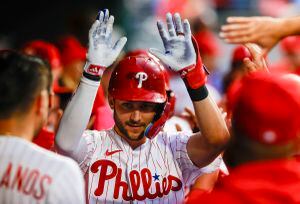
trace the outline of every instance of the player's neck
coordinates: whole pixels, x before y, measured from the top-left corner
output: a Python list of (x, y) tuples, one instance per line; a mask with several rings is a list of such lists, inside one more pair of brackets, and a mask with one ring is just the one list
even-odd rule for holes
[(0, 135), (3, 136), (15, 136), (20, 137), (29, 141), (31, 141), (33, 137), (33, 134), (34, 130), (33, 125), (31, 125), (29, 124), (33, 121), (29, 121), (25, 118), (21, 119), (22, 118), (8, 118), (10, 119), (0, 120)]
[(121, 132), (115, 125), (114, 128), (114, 129), (118, 136), (122, 137), (129, 145), (133, 150), (145, 143), (147, 139), (145, 138), (147, 137), (143, 137), (142, 139), (135, 141), (129, 139), (122, 133)]

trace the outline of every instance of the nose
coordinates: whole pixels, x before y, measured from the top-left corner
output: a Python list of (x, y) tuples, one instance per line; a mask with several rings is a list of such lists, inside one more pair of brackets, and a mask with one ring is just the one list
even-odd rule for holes
[(140, 122), (141, 118), (141, 112), (138, 110), (134, 110), (131, 115), (130, 119), (135, 122)]

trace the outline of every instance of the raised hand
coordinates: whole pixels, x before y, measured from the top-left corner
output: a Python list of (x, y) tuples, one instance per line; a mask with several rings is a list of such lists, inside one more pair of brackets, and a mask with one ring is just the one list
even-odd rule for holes
[[(92, 26), (89, 32), (89, 46), (87, 56), (87, 61), (88, 65), (84, 68), (86, 72), (92, 72), (92, 75), (94, 71), (98, 72), (103, 71), (98, 67), (103, 67), (105, 68), (110, 66), (117, 58), (125, 44), (127, 40), (126, 36), (121, 38), (115, 43), (112, 42), (112, 34), (113, 30), (114, 16), (110, 15), (109, 16), (109, 12), (106, 8), (105, 10), (98, 13), (97, 19)], [(100, 75), (103, 73), (97, 73)]]
[(282, 20), (280, 19), (269, 17), (228, 17), (227, 20), (227, 24), (221, 27), (220, 37), (224, 39), (227, 43), (237, 43), (241, 44), (248, 43), (255, 43), (261, 46), (264, 55), (266, 55), (276, 44), (282, 37)]
[(264, 54), (261, 48), (257, 45), (253, 43), (246, 43), (248, 44), (245, 44), (251, 55), (252, 59), (251, 61), (249, 58), (245, 58), (244, 61), (245, 67), (247, 72), (250, 73), (258, 71), (262, 71), (269, 72), (266, 61), (265, 62)]
[(163, 42), (164, 47), (166, 51), (161, 51), (157, 49), (151, 48), (149, 50), (151, 53), (161, 59), (163, 63), (167, 64), (171, 69), (177, 72), (185, 68), (196, 64), (196, 55), (191, 36), (191, 31), (189, 23), (187, 19), (182, 22), (180, 15), (177, 13), (174, 14), (173, 19), (171, 14), (167, 12), (166, 19), (167, 27), (168, 31), (167, 32), (162, 22), (158, 21), (157, 25), (159, 33)]

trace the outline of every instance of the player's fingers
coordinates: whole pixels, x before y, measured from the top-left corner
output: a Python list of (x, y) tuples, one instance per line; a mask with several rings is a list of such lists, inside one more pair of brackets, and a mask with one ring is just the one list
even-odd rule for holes
[(178, 131), (182, 131), (182, 129), (180, 125), (176, 123), (175, 126), (176, 130)]
[(243, 62), (245, 66), (245, 70), (248, 74), (249, 73), (253, 72), (257, 70), (255, 63), (254, 63), (248, 58), (244, 58)]
[(240, 17), (232, 16), (230, 17), (229, 17), (226, 19), (227, 23), (247, 23), (252, 21), (256, 18), (254, 17)]
[(258, 62), (262, 62), (261, 61), (263, 58), (262, 49), (257, 45), (253, 43), (246, 43), (245, 45), (249, 51), (254, 61)]
[(186, 18), (183, 22), (183, 26), (184, 32), (186, 38), (191, 38), (191, 30), (189, 22)]
[(125, 37), (123, 37), (119, 39), (116, 43), (114, 47), (114, 51), (115, 49), (117, 53), (120, 53), (127, 41), (127, 38)]
[(91, 27), (89, 31), (89, 37), (91, 41), (92, 39), (93, 38), (94, 38), (97, 32), (97, 27), (98, 27), (100, 23), (99, 20), (96, 20)]
[(111, 39), (112, 32), (113, 30), (114, 16), (110, 16), (108, 21), (105, 35), (105, 38), (109, 39), (110, 37)]
[(165, 29), (163, 23), (160, 21), (157, 22), (157, 27), (162, 40), (165, 47), (166, 47), (166, 45), (169, 39), (169, 37), (166, 30)]
[(192, 111), (193, 110), (188, 107), (185, 107), (184, 110), (186, 112), (190, 115), (194, 115), (194, 112)]
[(104, 14), (102, 10), (101, 9), (98, 13), (97, 18), (96, 19), (100, 21), (98, 22), (102, 22), (103, 20)]
[(247, 43), (252, 42), (253, 39), (248, 36), (238, 36), (240, 37), (228, 38), (227, 37), (225, 38), (222, 39), (227, 43), (238, 44), (243, 44)]
[(170, 37), (172, 37), (176, 36), (176, 34), (174, 25), (171, 13), (167, 13), (166, 15), (166, 19), (167, 27), (169, 34)]
[(109, 17), (109, 10), (108, 9), (104, 9), (104, 17), (103, 22), (106, 23), (108, 21)]
[(176, 28), (176, 31), (177, 35), (184, 34), (182, 23), (181, 18), (179, 13), (175, 13), (174, 16), (174, 20)]
[(234, 31), (243, 30), (247, 30), (251, 28), (251, 24), (250, 23), (247, 23), (243, 24), (232, 24), (222, 25), (221, 27), (221, 31), (223, 32)]
[(110, 10), (106, 9), (104, 11), (104, 18), (102, 24), (101, 22), (100, 31), (100, 36), (105, 37), (106, 35), (107, 26), (109, 17), (109, 11)]
[(250, 54), (254, 56), (254, 62), (256, 65), (256, 69), (258, 69), (264, 71), (269, 72), (269, 70), (265, 59), (265, 55), (261, 47), (256, 44), (252, 43), (249, 43), (245, 45), (248, 49), (250, 53), (251, 52), (254, 54)]
[(247, 30), (249, 29), (245, 30), (232, 31), (226, 32), (220, 32), (219, 35), (221, 38), (237, 38), (245, 36), (250, 36), (248, 37), (252, 36), (251, 34), (251, 30)]
[(262, 48), (262, 53), (264, 57), (266, 57), (270, 51), (272, 49), (270, 48)]
[(96, 42), (98, 37), (97, 32), (97, 30), (100, 24), (99, 19), (98, 21), (97, 19), (91, 27), (89, 31), (89, 48), (97, 47), (96, 46)]

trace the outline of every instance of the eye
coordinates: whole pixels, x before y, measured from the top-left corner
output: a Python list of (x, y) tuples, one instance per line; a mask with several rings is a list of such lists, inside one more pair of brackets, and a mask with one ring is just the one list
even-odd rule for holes
[(132, 110), (134, 107), (132, 103), (122, 103), (121, 105), (124, 110)]
[(156, 105), (151, 103), (143, 103), (140, 108), (141, 108), (142, 111), (146, 112), (150, 112), (155, 111), (156, 107)]

